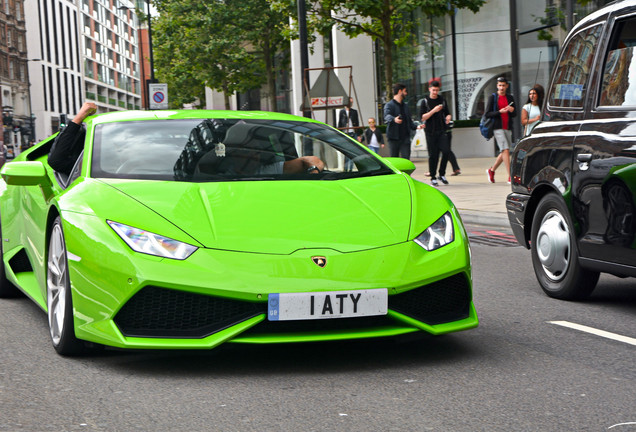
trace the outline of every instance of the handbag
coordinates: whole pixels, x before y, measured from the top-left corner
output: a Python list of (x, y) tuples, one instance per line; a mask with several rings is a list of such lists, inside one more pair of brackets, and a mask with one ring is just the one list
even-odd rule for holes
[[(488, 140), (492, 138), (494, 134), (494, 117), (487, 117), (485, 112), (482, 116), (479, 127), (480, 128), (480, 132), (484, 138)], [(493, 97), (495, 98), (494, 106), (497, 107), (497, 97), (496, 93), (493, 93)]]

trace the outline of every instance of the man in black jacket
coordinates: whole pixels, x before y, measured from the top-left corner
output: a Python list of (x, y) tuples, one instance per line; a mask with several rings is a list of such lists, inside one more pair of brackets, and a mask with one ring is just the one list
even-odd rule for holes
[(385, 104), (384, 109), (384, 119), (387, 126), (386, 131), (391, 157), (401, 157), (406, 159), (410, 159), (411, 148), (410, 137), (411, 131), (417, 129), (411, 118), (409, 109), (407, 105), (404, 101), (407, 95), (407, 89), (404, 84), (398, 83), (393, 86), (393, 99)]
[(361, 134), (357, 128), (360, 126), (359, 118), (357, 110), (353, 108), (353, 98), (349, 98), (349, 105), (340, 111), (339, 116), (338, 124), (338, 128), (348, 135), (361, 141)]
[(54, 170), (67, 175), (70, 174), (79, 156), (83, 152), (86, 132), (82, 124), (85, 118), (95, 113), (98, 107), (92, 102), (85, 102), (71, 122), (58, 134), (54, 141), (48, 156), (48, 163)]

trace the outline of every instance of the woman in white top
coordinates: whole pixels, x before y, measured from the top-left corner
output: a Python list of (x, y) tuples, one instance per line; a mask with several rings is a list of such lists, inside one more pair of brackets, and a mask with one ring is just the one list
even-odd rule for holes
[(541, 85), (536, 84), (529, 92), (527, 102), (523, 107), (521, 114), (521, 123), (524, 127), (524, 136), (528, 136), (541, 118), (541, 111), (544, 95), (544, 91)]

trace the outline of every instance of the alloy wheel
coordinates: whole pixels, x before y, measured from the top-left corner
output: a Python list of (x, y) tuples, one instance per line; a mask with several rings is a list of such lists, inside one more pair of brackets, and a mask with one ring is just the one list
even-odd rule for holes
[(69, 294), (68, 289), (68, 282), (66, 254), (66, 249), (63, 234), (60, 225), (56, 223), (53, 227), (50, 240), (49, 248), (47, 272), (47, 299), (49, 326), (53, 343), (55, 346), (59, 345), (64, 331), (65, 316), (67, 312), (66, 307), (67, 303), (66, 298)]

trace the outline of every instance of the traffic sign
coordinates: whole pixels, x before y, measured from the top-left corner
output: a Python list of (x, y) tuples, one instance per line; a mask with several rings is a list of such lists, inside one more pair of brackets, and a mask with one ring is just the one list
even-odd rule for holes
[(149, 96), (150, 94), (149, 107), (151, 109), (168, 109), (168, 88), (167, 84), (163, 83), (150, 83), (149, 86)]

